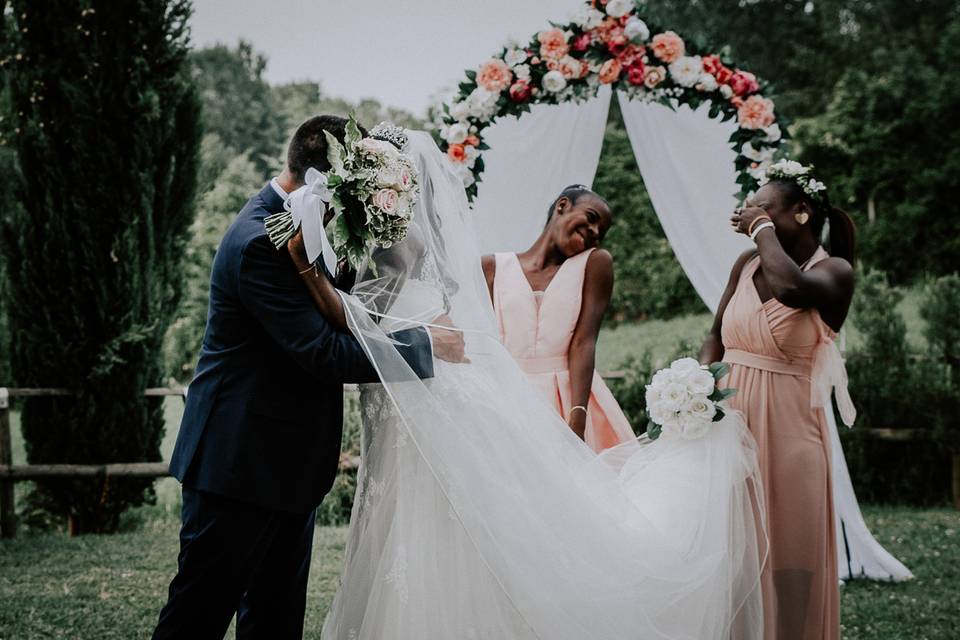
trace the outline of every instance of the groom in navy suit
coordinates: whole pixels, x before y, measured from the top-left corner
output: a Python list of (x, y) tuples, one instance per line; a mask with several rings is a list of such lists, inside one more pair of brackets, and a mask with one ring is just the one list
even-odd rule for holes
[[(263, 224), (265, 216), (282, 211), (287, 193), (302, 185), (307, 168), (329, 169), (324, 131), (344, 140), (345, 119), (321, 115), (301, 124), (289, 146), (286, 170), (249, 201), (227, 231), (217, 252), (212, 269), (208, 318), (200, 356), (170, 466), (172, 474), (184, 484), (178, 572), (170, 585), (168, 601), (161, 612), (153, 638), (222, 638), (236, 612), (238, 638), (301, 639), (316, 508), (331, 487), (338, 469), (342, 428), (343, 383), (378, 382), (377, 374), (354, 337), (335, 331), (315, 307), (287, 252), (277, 250), (268, 240)], [(415, 373), (423, 378), (432, 377), (434, 356), (456, 361), (462, 357), (463, 339), (453, 331), (414, 329), (394, 334), (400, 352)]]

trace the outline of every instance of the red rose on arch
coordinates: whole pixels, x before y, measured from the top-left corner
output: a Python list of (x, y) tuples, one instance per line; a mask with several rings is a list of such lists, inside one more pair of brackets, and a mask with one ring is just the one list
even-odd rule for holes
[(736, 96), (742, 96), (753, 93), (759, 90), (759, 85), (754, 74), (739, 70), (734, 73), (729, 83)]
[(734, 74), (732, 70), (724, 66), (717, 55), (711, 55), (702, 57), (702, 62), (704, 70), (714, 76), (719, 84), (728, 84)]
[(636, 86), (643, 85), (645, 80), (645, 74), (646, 70), (642, 61), (638, 61), (633, 65), (628, 68), (627, 75), (627, 79), (630, 84)]
[(617, 56), (619, 60), (624, 67), (631, 67), (639, 61), (642, 67), (642, 59), (646, 52), (645, 48), (631, 43), (626, 46)]
[(530, 84), (525, 81), (517, 81), (510, 87), (509, 92), (510, 99), (514, 102), (521, 103), (529, 100), (532, 94), (532, 90)]
[(583, 33), (576, 37), (573, 43), (572, 47), (575, 51), (579, 52), (583, 52), (587, 50), (592, 42), (592, 36), (588, 33)]

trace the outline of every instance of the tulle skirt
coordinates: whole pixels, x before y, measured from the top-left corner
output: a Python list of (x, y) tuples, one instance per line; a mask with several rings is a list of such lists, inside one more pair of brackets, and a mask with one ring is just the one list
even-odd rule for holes
[(758, 573), (764, 550), (753, 442), (736, 413), (715, 426), (707, 437), (692, 442), (665, 436), (653, 443), (643, 438), (614, 447), (598, 457), (576, 437), (514, 367), (492, 376), (475, 362), (475, 366), (439, 365), (436, 379), (425, 383), (438, 404), (419, 415), (407, 415), (403, 382), (388, 389), (373, 384), (362, 391), (363, 418), (362, 455), (341, 584), (323, 628), (323, 639), (530, 638), (582, 640), (586, 638), (759, 638), (763, 629)]

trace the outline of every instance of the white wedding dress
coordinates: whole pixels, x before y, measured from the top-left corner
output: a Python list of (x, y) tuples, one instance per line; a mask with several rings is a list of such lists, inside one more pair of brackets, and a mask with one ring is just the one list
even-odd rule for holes
[[(362, 459), (340, 586), (321, 633), (325, 640), (520, 639), (564, 640), (646, 638), (761, 638), (762, 624), (759, 572), (765, 553), (759, 479), (753, 443), (739, 416), (729, 415), (700, 440), (687, 441), (665, 435), (654, 443), (642, 437), (596, 457), (539, 396), (499, 342), (491, 304), (469, 228), (467, 204), (460, 181), (450, 172), (429, 135), (410, 131), (405, 151), (418, 163), (422, 193), (407, 240), (375, 255), (376, 273), (362, 274), (350, 296), (344, 296), (350, 325), (386, 383), (362, 388)], [(411, 324), (428, 322), (445, 311), (464, 332), (469, 364), (437, 362), (434, 378), (419, 381), (399, 355), (387, 333)]]

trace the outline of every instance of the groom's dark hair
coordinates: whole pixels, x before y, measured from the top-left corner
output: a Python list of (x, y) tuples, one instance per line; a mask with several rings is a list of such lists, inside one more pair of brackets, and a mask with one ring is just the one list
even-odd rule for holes
[[(344, 118), (331, 115), (320, 115), (308, 119), (297, 128), (289, 145), (287, 153), (287, 167), (292, 176), (298, 184), (303, 184), (305, 175), (308, 168), (312, 167), (322, 172), (329, 170), (330, 166), (327, 156), (328, 145), (324, 132), (328, 132), (341, 142), (345, 140), (345, 128), (348, 121)], [(360, 126), (361, 135), (366, 136), (368, 132)]]

